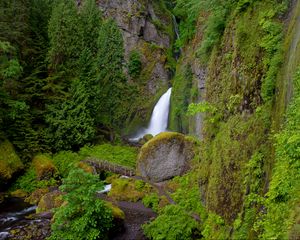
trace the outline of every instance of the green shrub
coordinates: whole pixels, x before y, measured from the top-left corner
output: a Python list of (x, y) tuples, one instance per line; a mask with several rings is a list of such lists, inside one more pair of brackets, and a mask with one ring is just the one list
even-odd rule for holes
[(74, 168), (74, 164), (78, 163), (83, 158), (76, 153), (69, 151), (61, 151), (53, 156), (53, 161), (58, 170), (60, 176), (64, 178), (66, 178), (68, 175), (71, 169)]
[(143, 203), (146, 207), (151, 208), (156, 212), (158, 212), (159, 208), (159, 204), (160, 200), (158, 195), (155, 193), (151, 193), (153, 194), (146, 195), (142, 200)]
[(102, 200), (98, 199), (96, 195), (96, 191), (103, 189), (103, 183), (98, 180), (98, 177), (85, 172), (81, 169), (75, 169), (70, 172), (68, 177), (64, 179), (63, 184), (60, 188), (62, 191), (66, 193), (63, 197), (67, 204), (63, 205), (55, 211), (54, 222), (51, 227), (52, 232), (50, 240), (65, 239), (81, 239), (85, 240), (100, 239), (108, 239), (107, 234), (109, 230), (113, 225), (112, 222), (113, 218), (111, 209), (107, 207), (106, 203)]
[(183, 240), (188, 239), (192, 239), (194, 232), (196, 232), (199, 226), (197, 222), (183, 210), (184, 209), (177, 205), (167, 205), (163, 210), (160, 216), (159, 216), (152, 222), (148, 224), (143, 226), (143, 229), (146, 236), (151, 239), (163, 239), (168, 240), (181, 239)]
[(11, 188), (11, 190), (21, 189), (26, 192), (28, 193), (32, 193), (33, 192), (37, 189), (41, 188), (45, 188), (51, 186), (55, 186), (57, 185), (57, 181), (53, 178), (51, 178), (48, 180), (38, 180), (36, 172), (34, 167), (32, 165), (25, 173), (25, 174), (18, 178)]
[(136, 78), (139, 77), (140, 74), (142, 69), (142, 65), (140, 53), (137, 51), (133, 51), (130, 53), (128, 67), (129, 74), (132, 78)]

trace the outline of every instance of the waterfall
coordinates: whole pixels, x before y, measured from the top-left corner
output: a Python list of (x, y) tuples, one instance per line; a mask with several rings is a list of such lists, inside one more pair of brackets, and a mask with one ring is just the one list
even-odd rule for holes
[(168, 125), (169, 111), (171, 94), (172, 88), (169, 88), (167, 92), (163, 94), (155, 106), (153, 111), (152, 114), (148, 128), (141, 130), (135, 137), (130, 139), (132, 141), (137, 141), (145, 135), (150, 134), (154, 136), (158, 134), (167, 130)]

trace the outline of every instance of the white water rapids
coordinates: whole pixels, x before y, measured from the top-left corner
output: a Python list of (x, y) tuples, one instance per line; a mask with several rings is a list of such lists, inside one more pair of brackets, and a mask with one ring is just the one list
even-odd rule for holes
[(146, 129), (141, 129), (143, 130), (139, 131), (137, 135), (130, 139), (132, 141), (137, 141), (145, 135), (150, 134), (154, 136), (158, 134), (167, 130), (168, 124), (170, 101), (171, 96), (172, 88), (169, 88), (167, 92), (161, 96), (161, 97), (155, 106), (153, 111), (152, 114), (149, 125)]

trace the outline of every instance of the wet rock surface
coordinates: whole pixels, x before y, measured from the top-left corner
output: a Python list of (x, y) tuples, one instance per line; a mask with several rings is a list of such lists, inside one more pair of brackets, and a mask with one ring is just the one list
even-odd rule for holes
[(0, 240), (9, 239), (31, 239), (35, 240), (44, 239), (50, 234), (50, 221), (52, 214), (42, 217), (38, 215), (31, 215), (35, 213), (36, 207), (24, 202), (21, 198), (7, 198), (0, 206)]

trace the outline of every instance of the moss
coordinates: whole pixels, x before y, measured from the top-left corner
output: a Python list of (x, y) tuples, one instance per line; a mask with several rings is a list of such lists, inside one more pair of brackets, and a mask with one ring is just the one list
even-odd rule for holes
[(170, 119), (169, 124), (169, 128), (174, 131), (177, 131), (185, 133), (189, 133), (189, 119), (186, 114), (188, 106), (192, 99), (191, 93), (193, 85), (193, 77), (190, 65), (183, 64), (183, 66), (178, 67), (176, 75), (173, 81), (173, 85), (171, 98)]
[(24, 166), (20, 159), (16, 153), (12, 144), (7, 140), (5, 140), (2, 143), (0, 139), (0, 183), (2, 179), (2, 181), (6, 181), (12, 178), (13, 174), (21, 170)]
[(38, 206), (36, 210), (36, 213), (46, 212), (52, 210), (52, 209), (60, 207), (64, 202), (62, 197), (62, 193), (58, 191), (53, 191), (55, 192), (51, 192), (47, 193), (43, 196), (41, 198), (38, 204)]
[(48, 180), (52, 178), (57, 172), (57, 169), (52, 161), (48, 156), (44, 155), (38, 155), (33, 159), (32, 163), (34, 167), (38, 180)]
[(28, 196), (28, 193), (21, 189), (18, 189), (14, 191), (9, 194), (13, 197), (20, 198), (24, 198)]
[(31, 204), (31, 205), (35, 205), (39, 203), (41, 199), (45, 194), (49, 192), (48, 188), (42, 188), (40, 189), (36, 189), (33, 193), (32, 192), (30, 196), (25, 199), (25, 201)]
[(83, 162), (79, 162), (77, 165), (77, 167), (78, 167), (84, 170), (85, 172), (93, 174), (95, 173), (95, 169), (91, 166)]
[(121, 165), (133, 168), (135, 167), (137, 155), (137, 149), (133, 147), (117, 145), (116, 146), (109, 144), (101, 144), (103, 145), (92, 146), (88, 146), (84, 147), (80, 150), (79, 154), (82, 158), (91, 157), (97, 158), (101, 160), (103, 160), (120, 165)]
[(300, 4), (298, 1), (292, 10), (293, 11), (291, 17), (286, 34), (283, 48), (283, 52), (285, 53), (283, 66), (277, 77), (277, 89), (278, 89), (273, 111), (273, 127), (275, 130), (279, 130), (284, 120), (284, 115), (293, 92), (293, 85), (292, 80), (295, 73), (299, 65), (300, 61), (300, 50), (299, 46), (300, 42), (299, 35), (299, 24), (298, 17), (300, 14)]
[(190, 140), (190, 138), (185, 137), (185, 135), (179, 133), (171, 132), (165, 132), (158, 134), (158, 135), (151, 139), (145, 144), (144, 144), (140, 150), (139, 157), (138, 156), (139, 161), (142, 161), (142, 159), (147, 158), (148, 158), (149, 154), (151, 154), (162, 144), (177, 140), (181, 142), (185, 142), (192, 143)]
[(135, 202), (142, 199), (148, 191), (149, 193), (151, 189), (151, 187), (147, 184), (145, 184), (142, 188), (137, 184), (135, 180), (131, 179), (123, 178), (118, 178), (120, 179), (116, 179), (112, 180), (112, 188), (110, 192), (109, 191), (108, 196), (117, 201), (126, 201)]
[(112, 214), (114, 218), (119, 219), (120, 219), (124, 220), (125, 218), (125, 213), (118, 207), (110, 202), (106, 202), (106, 206), (112, 210)]

